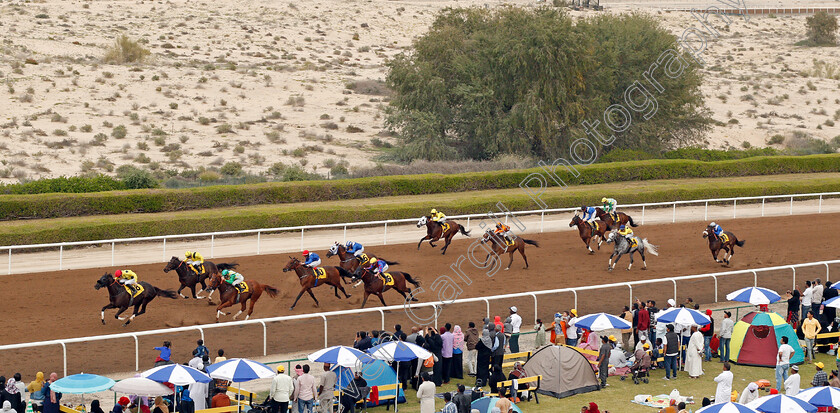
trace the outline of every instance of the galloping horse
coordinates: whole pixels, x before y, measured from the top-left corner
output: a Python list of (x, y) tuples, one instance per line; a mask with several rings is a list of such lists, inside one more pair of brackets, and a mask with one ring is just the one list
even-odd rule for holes
[(106, 273), (97, 281), (94, 287), (97, 291), (101, 288), (107, 288), (109, 295), (110, 303), (102, 308), (101, 313), (101, 319), (103, 326), (105, 323), (104, 312), (106, 309), (117, 308), (118, 310), (114, 317), (119, 320), (126, 320), (119, 315), (133, 305), (134, 309), (133, 313), (124, 324), (124, 326), (128, 325), (134, 318), (146, 312), (146, 307), (155, 297), (159, 295), (167, 298), (176, 299), (177, 295), (174, 291), (160, 289), (142, 281), (138, 284), (144, 288), (143, 292), (136, 297), (131, 298), (124, 286), (117, 281), (112, 274)]
[(429, 240), (429, 245), (435, 247), (437, 246), (433, 243), (444, 237), (445, 244), (441, 251), (444, 255), (451, 242), (452, 238), (459, 232), (463, 235), (469, 237), (469, 231), (466, 231), (464, 227), (453, 221), (446, 221), (448, 228), (445, 232), (442, 225), (435, 221), (432, 221), (430, 216), (422, 216), (416, 225), (419, 228), (425, 225), (427, 228), (427, 235), (419, 241), (417, 248), (419, 250), (421, 245), (425, 240)]
[[(658, 251), (656, 246), (648, 242), (646, 238), (641, 240), (637, 237), (633, 237), (636, 245), (632, 246), (628, 240), (623, 236), (616, 234), (618, 233), (614, 231), (609, 234), (607, 239), (607, 243), (611, 243), (615, 242), (614, 252), (611, 254), (608, 265), (608, 271), (612, 271), (622, 255), (629, 254), (630, 258), (630, 263), (626, 270), (629, 271), (633, 264), (633, 253), (638, 251), (643, 261), (643, 270), (646, 270), (645, 251), (647, 250), (652, 254), (658, 256)], [(613, 257), (615, 257), (615, 261), (613, 261)]]
[[(745, 243), (745, 240), (738, 240), (737, 238), (733, 233), (725, 231), (723, 233), (726, 239), (725, 241), (715, 234), (714, 230), (711, 226), (707, 226), (706, 230), (702, 234), (704, 239), (708, 237), (710, 250), (715, 261), (719, 263), (724, 262), (729, 266), (731, 258), (734, 254), (734, 250), (735, 246), (743, 247)], [(721, 250), (725, 250), (723, 261), (718, 259), (718, 254)]]
[[(326, 254), (327, 258), (337, 255), (340, 260), (340, 267), (346, 270), (352, 274), (358, 268), (360, 264), (359, 260), (352, 254), (348, 253), (344, 245), (336, 242), (330, 248)], [(395, 261), (394, 262), (385, 260), (383, 261), (389, 265), (397, 265), (400, 263)], [(365, 253), (368, 257), (375, 258), (382, 260), (382, 259), (374, 256), (373, 254)], [(344, 279), (345, 275), (342, 275), (342, 279)], [(345, 278), (345, 284), (347, 281)]]
[(289, 256), (290, 260), (283, 269), (283, 272), (294, 271), (299, 279), (301, 290), (289, 310), (293, 310), (304, 292), (308, 292), (315, 302), (315, 306), (319, 308), (319, 302), (312, 292), (311, 289), (321, 285), (333, 285), (336, 297), (341, 298), (337, 292), (340, 289), (347, 299), (352, 295), (347, 293), (341, 284), (341, 280), (345, 277), (352, 278), (352, 274), (343, 268), (331, 266), (324, 266), (318, 267), (325, 270), (326, 278), (320, 280), (316, 277), (313, 269), (306, 267), (296, 258)]
[[(181, 285), (177, 292), (181, 297), (186, 298), (181, 292), (184, 288), (190, 288), (193, 299), (203, 299), (200, 294), (207, 289), (206, 282), (207, 278), (212, 274), (218, 273), (222, 270), (235, 268), (238, 264), (234, 263), (230, 264), (224, 263), (217, 265), (209, 261), (204, 261), (204, 273), (198, 274), (190, 268), (186, 261), (181, 260), (177, 257), (173, 256), (166, 266), (163, 270), (166, 273), (172, 270), (176, 271)], [(196, 285), (201, 283), (201, 289), (196, 294)], [(209, 295), (207, 298), (210, 299)]]
[[(490, 242), (492, 246), (492, 252), (495, 260), (499, 258), (501, 254), (508, 253), (510, 260), (508, 266), (504, 270), (509, 270), (513, 260), (513, 256), (516, 251), (519, 251), (524, 260), (526, 265), (525, 269), (529, 268), (527, 257), (525, 254), (525, 244), (532, 245), (539, 247), (539, 245), (537, 241), (530, 240), (519, 237), (514, 237), (513, 244), (509, 246), (503, 236), (496, 234), (492, 230), (487, 230), (484, 234), (481, 242), (486, 243)], [(491, 255), (492, 254), (488, 254), (485, 260), (485, 264)]]
[(638, 226), (633, 220), (630, 216), (622, 212), (615, 212), (618, 217), (618, 222), (616, 223), (613, 219), (610, 213), (608, 213), (601, 208), (597, 206), (595, 214), (597, 218), (603, 220), (607, 225), (609, 229), (617, 229), (620, 225), (624, 225), (628, 224), (632, 227), (636, 227)]
[(607, 230), (607, 225), (604, 221), (600, 220), (595, 221), (598, 227), (596, 231), (587, 221), (580, 218), (578, 210), (570, 223), (569, 222), (569, 227), (577, 226), (579, 230), (580, 236), (587, 249), (588, 249), (590, 254), (594, 254), (594, 252), (589, 245), (591, 239), (597, 237), (598, 237), (598, 241), (597, 245), (598, 251), (605, 238), (605, 234)]
[[(371, 271), (360, 266), (353, 274), (353, 281), (361, 279), (364, 284), (364, 297), (361, 308), (363, 309), (370, 294), (378, 296), (383, 306), (386, 306), (382, 293), (390, 289), (393, 289), (400, 293), (405, 299), (408, 299), (407, 294), (411, 294), (412, 290), (407, 287), (406, 281), (412, 284), (416, 287), (419, 287), (419, 280), (413, 279), (411, 275), (407, 273), (398, 271), (387, 272), (393, 281), (386, 284), (381, 277), (377, 276)], [(412, 296), (411, 301), (420, 301)]]
[(208, 288), (211, 292), (218, 288), (220, 293), (220, 303), (216, 309), (216, 322), (219, 322), (219, 316), (225, 314), (221, 310), (239, 303), (241, 304), (241, 308), (233, 317), (234, 321), (246, 308), (247, 300), (251, 301), (250, 306), (246, 315), (246, 321), (253, 312), (255, 304), (259, 299), (263, 292), (268, 293), (270, 297), (274, 298), (280, 292), (277, 288), (251, 280), (242, 281), (248, 286), (248, 291), (244, 292), (240, 294), (234, 286), (222, 280), (221, 274), (217, 273), (210, 276), (210, 284)]

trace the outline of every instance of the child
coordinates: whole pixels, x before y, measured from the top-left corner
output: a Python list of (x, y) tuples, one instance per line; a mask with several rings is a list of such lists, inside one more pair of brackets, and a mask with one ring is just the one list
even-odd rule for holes
[(536, 324), (534, 328), (537, 331), (534, 344), (536, 349), (538, 349), (546, 344), (545, 335), (545, 327), (540, 319), (536, 319)]
[(200, 338), (197, 342), (197, 346), (192, 353), (194, 357), (197, 357), (202, 358), (207, 355), (209, 355), (209, 351), (205, 345), (204, 347), (204, 342)]
[(160, 352), (159, 356), (155, 359), (155, 366), (165, 365), (172, 364), (171, 359), (171, 341), (163, 341), (163, 347), (154, 347), (154, 350), (158, 350)]

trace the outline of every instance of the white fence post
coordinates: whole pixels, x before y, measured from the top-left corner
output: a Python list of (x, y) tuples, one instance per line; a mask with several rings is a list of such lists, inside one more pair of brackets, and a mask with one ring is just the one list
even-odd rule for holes
[(135, 345), (135, 371), (139, 371), (139, 344), (138, 339), (136, 335), (132, 335)]
[(322, 315), (321, 316), (324, 322), (324, 348), (328, 348), (328, 324), (326, 316)]
[[(387, 220), (384, 225), (384, 232), (383, 245), (387, 245), (387, 227), (388, 225)], [(384, 326), (383, 329), (384, 331)]]
[(718, 302), (718, 282), (717, 275), (712, 275), (713, 279), (714, 277), (715, 289), (715, 302)]
[(300, 250), (303, 251), (304, 249), (304, 228), (301, 228), (301, 235), (300, 246)]
[(11, 274), (12, 264), (12, 250), (11, 246), (8, 250), (8, 274)]
[(672, 219), (672, 223), (676, 222), (675, 221), (676, 215), (676, 202), (674, 202), (673, 207)]
[(642, 215), (641, 224), (644, 225), (645, 221), (645, 207), (646, 206), (642, 205)]
[(486, 305), (486, 316), (489, 320), (490, 316), (490, 307), (489, 300), (485, 298), (484, 300)]
[(63, 376), (66, 377), (68, 372), (67, 367), (67, 355), (66, 344), (63, 342), (59, 343), (61, 344), (63, 352)]
[(167, 238), (165, 236), (163, 239), (163, 261), (166, 261), (166, 242)]
[(215, 238), (215, 234), (212, 234), (211, 237), (211, 255), (210, 253), (211, 258), (214, 258), (214, 254)]
[[(112, 241), (111, 244), (111, 266), (113, 267), (115, 264), (115, 242)], [(164, 257), (165, 259), (165, 256)]]
[(260, 321), (260, 324), (262, 324), (263, 330), (263, 356), (267, 356), (267, 327), (264, 321)]
[(820, 194), (819, 199), (818, 213), (821, 213), (823, 197), (822, 194)]
[(672, 278), (671, 281), (673, 282), (674, 290), (674, 299), (676, 302), (677, 298), (677, 285), (676, 280)]
[(256, 254), (259, 255), (260, 255), (261, 249), (261, 231), (258, 231), (257, 234), (257, 249)]
[(733, 199), (732, 202), (732, 218), (734, 219), (738, 214), (738, 201), (737, 199)]
[(793, 204), (794, 198), (795, 197), (791, 196), (790, 201), (790, 208), (789, 215), (792, 215), (793, 211)]
[[(534, 300), (534, 311), (535, 309), (534, 316), (534, 322), (536, 325), (536, 321), (538, 317), (538, 299), (536, 295), (537, 294), (531, 293), (528, 294), (531, 295)], [(384, 326), (383, 329), (384, 331)]]
[(62, 270), (63, 262), (63, 245), (60, 246), (59, 261), (59, 270)]
[(704, 220), (705, 221), (709, 220), (708, 219), (708, 201), (705, 202)]
[(765, 202), (766, 198), (762, 197), (762, 201), (761, 216), (764, 217), (765, 213)]
[(544, 227), (544, 215), (545, 211), (543, 209), (541, 212), (540, 229), (540, 233), (543, 233)]

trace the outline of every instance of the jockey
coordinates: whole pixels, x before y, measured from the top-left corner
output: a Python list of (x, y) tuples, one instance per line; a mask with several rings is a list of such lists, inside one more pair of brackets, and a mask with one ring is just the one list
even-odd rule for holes
[(345, 246), (347, 252), (352, 254), (358, 259), (360, 256), (364, 251), (364, 247), (362, 244), (352, 241), (347, 241), (346, 245)]
[(502, 235), (507, 242), (510, 242), (510, 232), (511, 228), (499, 221), (496, 225), (496, 230), (495, 228), (494, 233), (498, 235)]
[(615, 199), (611, 198), (603, 197), (601, 201), (602, 201), (605, 212), (610, 213), (614, 213), (616, 209), (617, 205), (617, 201)]
[(377, 258), (371, 258), (368, 265), (364, 268), (370, 271), (376, 275), (380, 275), (386, 272), (389, 267), (385, 261), (386, 260), (375, 259)]
[(224, 278), (224, 281), (236, 287), (237, 286), (244, 281), (244, 276), (236, 271), (226, 269), (221, 272), (221, 274)]
[(724, 232), (721, 226), (715, 223), (716, 222), (712, 222), (708, 225), (713, 228), (713, 233), (718, 237), (720, 237), (723, 233)]
[(618, 234), (623, 236), (629, 241), (633, 238), (634, 234), (632, 228), (628, 227), (622, 224), (619, 228)]
[(591, 223), (595, 220), (596, 216), (594, 215), (596, 211), (596, 207), (591, 207), (583, 206), (582, 205), (581, 210), (583, 213), (583, 220), (588, 222)]
[(137, 275), (131, 270), (117, 270), (114, 274), (115, 279), (117, 279), (119, 283), (124, 285), (131, 284), (137, 284), (138, 280), (137, 279)]
[(314, 268), (321, 264), (321, 259), (316, 253), (306, 250), (302, 252), (306, 260), (303, 264), (304, 266), (310, 268)]
[(186, 263), (198, 274), (202, 274), (204, 271), (203, 265), (204, 261), (203, 257), (199, 252), (187, 251), (185, 254), (186, 259)]
[(431, 209), (431, 215), (430, 217), (432, 221), (436, 222), (442, 226), (446, 219), (446, 215), (441, 212), (440, 212), (435, 209)]

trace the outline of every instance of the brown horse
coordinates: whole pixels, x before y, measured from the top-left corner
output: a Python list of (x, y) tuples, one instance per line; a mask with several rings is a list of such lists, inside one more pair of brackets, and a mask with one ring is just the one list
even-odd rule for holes
[[(361, 308), (363, 309), (370, 294), (374, 294), (379, 298), (383, 306), (388, 306), (384, 301), (382, 293), (390, 289), (394, 289), (398, 292), (407, 300), (412, 291), (407, 285), (406, 281), (412, 284), (416, 287), (420, 287), (419, 279), (415, 280), (410, 274), (398, 271), (388, 271), (387, 273), (393, 280), (392, 285), (386, 285), (382, 278), (364, 267), (360, 266), (353, 274), (353, 281), (361, 279), (364, 284), (364, 297)], [(412, 296), (411, 301), (420, 301)]]
[(167, 298), (176, 299), (178, 295), (173, 291), (160, 289), (144, 282), (138, 283), (145, 289), (138, 297), (131, 298), (123, 285), (118, 282), (111, 273), (105, 273), (95, 284), (95, 289), (106, 288), (108, 291), (110, 300), (109, 304), (103, 307), (101, 311), (101, 318), (102, 324), (105, 324), (104, 313), (105, 309), (117, 308), (118, 310), (114, 317), (119, 320), (125, 320), (119, 315), (131, 306), (135, 306), (132, 314), (124, 324), (124, 326), (128, 325), (135, 317), (146, 313), (146, 306), (157, 296), (162, 296)]
[(416, 227), (420, 228), (425, 225), (427, 228), (427, 234), (419, 242), (417, 247), (418, 251), (424, 240), (429, 240), (429, 245), (436, 247), (435, 242), (442, 238), (446, 241), (441, 253), (444, 255), (453, 237), (459, 232), (463, 235), (469, 237), (469, 231), (466, 231), (464, 227), (453, 221), (445, 221), (449, 228), (443, 232), (443, 226), (436, 221), (432, 221), (430, 216), (424, 216), (419, 219)]
[[(525, 245), (532, 245), (539, 247), (538, 241), (530, 240), (515, 236), (512, 245), (508, 245), (503, 236), (496, 234), (492, 230), (487, 230), (484, 234), (481, 243), (491, 243), (494, 260), (498, 259), (503, 253), (508, 253), (510, 258), (509, 264), (505, 270), (509, 270), (513, 260), (513, 254), (518, 250), (525, 261), (526, 266), (525, 269), (529, 267), (528, 261), (525, 252)], [(485, 264), (491, 255), (492, 254), (488, 254), (485, 260)]]
[(622, 212), (616, 212), (618, 219), (617, 224), (612, 217), (610, 213), (608, 213), (601, 208), (597, 206), (595, 214), (597, 218), (603, 220), (607, 225), (609, 229), (617, 229), (620, 225), (624, 225), (628, 224), (632, 227), (636, 227), (638, 226), (633, 220), (630, 216)]
[[(327, 258), (337, 255), (340, 260), (340, 267), (346, 270), (351, 274), (356, 271), (360, 264), (360, 259), (356, 257), (352, 254), (348, 253), (344, 245), (340, 244), (339, 242), (335, 242), (330, 248), (326, 254)], [(400, 262), (393, 261), (395, 262), (384, 260), (388, 265), (398, 265)], [(383, 260), (369, 253), (363, 253), (369, 258), (376, 258), (380, 260)], [(342, 279), (347, 283), (344, 275), (342, 275)]]
[(594, 254), (594, 252), (589, 245), (591, 239), (598, 237), (597, 247), (599, 251), (601, 245), (605, 239), (605, 234), (607, 230), (607, 224), (601, 220), (594, 220), (598, 227), (597, 230), (591, 226), (588, 222), (581, 219), (577, 211), (569, 225), (569, 227), (577, 226), (579, 230), (580, 236), (587, 249), (588, 249), (590, 254)]
[(322, 285), (333, 285), (336, 297), (341, 298), (338, 293), (339, 288), (346, 298), (352, 297), (347, 293), (341, 284), (341, 280), (345, 278), (352, 278), (352, 274), (343, 268), (331, 266), (321, 266), (326, 272), (326, 279), (320, 280), (315, 277), (314, 269), (304, 266), (297, 258), (289, 256), (290, 260), (283, 269), (283, 272), (294, 271), (299, 279), (301, 289), (293, 304), (289, 310), (293, 310), (304, 292), (308, 292), (315, 302), (315, 306), (319, 308), (319, 302), (311, 290), (316, 287)]
[(223, 314), (231, 314), (229, 313), (224, 313), (220, 310), (241, 303), (241, 308), (233, 317), (234, 321), (246, 308), (247, 300), (252, 301), (246, 315), (246, 321), (253, 312), (255, 304), (259, 299), (263, 292), (268, 293), (270, 297), (274, 298), (280, 292), (277, 288), (251, 280), (246, 280), (242, 282), (248, 285), (248, 291), (240, 294), (234, 286), (222, 280), (221, 274), (217, 273), (210, 276), (210, 284), (208, 288), (211, 292), (218, 288), (220, 293), (220, 303), (216, 309), (216, 322), (219, 322), (219, 316)]
[[(743, 247), (745, 243), (745, 240), (738, 240), (736, 236), (733, 233), (724, 231), (723, 233), (727, 239), (725, 241), (715, 234), (714, 229), (710, 224), (702, 234), (704, 239), (708, 237), (710, 250), (715, 261), (719, 263), (724, 262), (729, 265), (735, 250), (735, 246)], [(720, 250), (724, 250), (723, 262), (717, 258)]]
[[(177, 292), (183, 298), (189, 298), (180, 292), (185, 288), (190, 288), (193, 299), (203, 299), (200, 294), (207, 289), (206, 281), (211, 274), (219, 273), (225, 269), (234, 269), (239, 264), (233, 263), (224, 263), (217, 265), (209, 261), (204, 261), (203, 266), (204, 271), (198, 275), (185, 261), (181, 260), (177, 257), (173, 256), (163, 270), (166, 273), (173, 270), (177, 273), (181, 285)], [(196, 294), (196, 288), (197, 284), (201, 284), (201, 289)]]

